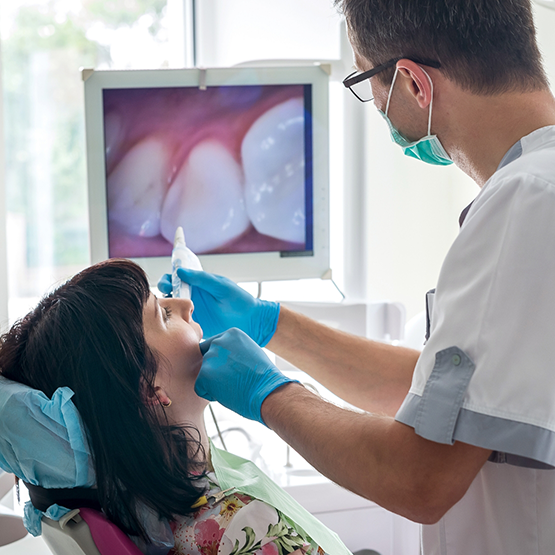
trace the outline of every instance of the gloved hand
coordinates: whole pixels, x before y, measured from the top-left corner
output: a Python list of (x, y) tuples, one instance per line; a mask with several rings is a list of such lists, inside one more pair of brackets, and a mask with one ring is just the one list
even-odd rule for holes
[(280, 386), (290, 382), (297, 382), (283, 375), (271, 362), (261, 348), (239, 329), (233, 328), (200, 344), (204, 358), (203, 363), (195, 384), (195, 392), (200, 396), (210, 401), (217, 401), (244, 417), (264, 423), (261, 416), (261, 405), (268, 395)]
[[(191, 296), (195, 309), (193, 315), (194, 320), (202, 327), (205, 337), (211, 337), (234, 327), (242, 330), (262, 348), (269, 342), (276, 330), (280, 308), (279, 303), (257, 299), (241, 288), (228, 278), (205, 272), (180, 268), (176, 271), (181, 280), (191, 285)], [(158, 283), (159, 290), (165, 294), (171, 294), (171, 274), (165, 274)]]

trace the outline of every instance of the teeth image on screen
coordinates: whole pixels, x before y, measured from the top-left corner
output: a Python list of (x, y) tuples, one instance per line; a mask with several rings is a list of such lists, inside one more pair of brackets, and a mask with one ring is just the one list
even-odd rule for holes
[(230, 152), (222, 145), (214, 141), (207, 140), (195, 146), (173, 182), (166, 196), (162, 209), (161, 233), (166, 240), (173, 242), (176, 228), (182, 225), (189, 249), (199, 253), (208, 252), (224, 245), (240, 236), (248, 230), (250, 223), (245, 207), (243, 177), (240, 165), (236, 162)]
[(168, 186), (170, 152), (162, 140), (154, 137), (143, 140), (127, 153), (108, 178), (108, 203), (110, 220), (119, 224), (124, 231), (131, 235), (136, 235), (142, 237), (153, 237), (160, 234), (160, 216), (162, 205)]
[(110, 113), (104, 118), (105, 136), (106, 141), (105, 146), (106, 164), (108, 167), (112, 167), (114, 154), (120, 149), (125, 134), (124, 129), (124, 123), (121, 115), (114, 113)]
[[(286, 86), (270, 95), (252, 94), (263, 87), (245, 87), (249, 94), (228, 94), (224, 103), (215, 91), (177, 101), (175, 92), (153, 102), (151, 95), (132, 102), (114, 102), (115, 108), (105, 111), (105, 129), (110, 246), (110, 256), (157, 256), (169, 254), (176, 226), (183, 226), (189, 247), (196, 253), (304, 250), (306, 237), (305, 206), (305, 119), (302, 86)], [(148, 116), (141, 119), (140, 107)]]
[(304, 155), (304, 104), (302, 98), (294, 98), (271, 109), (262, 115), (247, 132), (242, 144), (242, 156), (245, 175), (245, 196), (248, 215), (254, 226), (260, 233), (288, 241), (301, 243), (305, 241), (305, 195), (304, 186), (305, 178)]

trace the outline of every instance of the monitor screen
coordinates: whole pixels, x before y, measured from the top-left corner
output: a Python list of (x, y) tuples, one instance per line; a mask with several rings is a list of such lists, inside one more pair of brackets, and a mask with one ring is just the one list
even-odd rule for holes
[[(182, 225), (189, 248), (199, 256), (206, 269), (240, 280), (289, 279), (297, 277), (320, 277), (329, 267), (328, 239), (322, 236), (323, 227), (327, 235), (327, 207), (322, 206), (322, 195), (327, 205), (327, 172), (315, 166), (316, 159), (327, 165), (327, 152), (319, 152), (327, 141), (327, 121), (322, 121), (322, 90), (328, 83), (321, 68), (310, 66), (304, 79), (295, 78), (300, 68), (257, 68), (203, 70), (115, 71), (93, 72), (85, 81), (92, 261), (113, 257), (136, 259), (150, 273), (168, 269), (175, 229)], [(182, 73), (181, 83), (174, 83), (177, 72)]]

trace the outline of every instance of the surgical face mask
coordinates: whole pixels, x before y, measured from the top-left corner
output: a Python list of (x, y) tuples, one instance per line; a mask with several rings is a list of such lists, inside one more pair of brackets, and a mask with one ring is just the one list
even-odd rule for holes
[(436, 135), (431, 135), (431, 123), (433, 100), (433, 83), (429, 75), (425, 72), (430, 82), (432, 97), (429, 108), (428, 131), (426, 136), (417, 141), (411, 142), (401, 135), (399, 131), (392, 124), (388, 116), (389, 107), (392, 93), (398, 72), (398, 67), (395, 72), (388, 96), (385, 113), (380, 110), (379, 111), (382, 116), (386, 121), (389, 127), (392, 139), (397, 144), (402, 147), (405, 155), (415, 158), (430, 164), (443, 166), (452, 164), (453, 162)]

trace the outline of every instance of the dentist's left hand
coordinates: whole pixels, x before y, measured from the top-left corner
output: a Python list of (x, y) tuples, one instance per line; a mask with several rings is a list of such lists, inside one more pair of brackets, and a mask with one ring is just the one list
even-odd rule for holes
[[(239, 328), (249, 335), (257, 344), (263, 347), (270, 341), (276, 331), (280, 310), (280, 304), (255, 298), (228, 278), (201, 271), (179, 268), (177, 273), (181, 280), (191, 286), (192, 299), (195, 309), (192, 318), (200, 324), (206, 337), (214, 336), (232, 328)], [(172, 294), (171, 274), (165, 274), (158, 283), (159, 290), (165, 294)]]
[(242, 416), (265, 424), (261, 416), (261, 405), (269, 394), (282, 385), (296, 381), (286, 377), (274, 366), (264, 352), (248, 335), (235, 327), (200, 344), (204, 358), (203, 363), (195, 384), (195, 392), (200, 396), (210, 401), (217, 401)]

